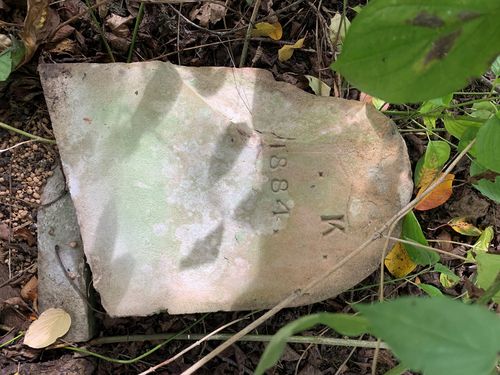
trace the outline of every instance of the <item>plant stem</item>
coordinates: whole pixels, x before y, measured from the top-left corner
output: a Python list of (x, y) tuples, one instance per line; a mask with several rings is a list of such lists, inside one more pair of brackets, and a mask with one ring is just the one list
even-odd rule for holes
[(25, 334), (24, 332), (20, 332), (18, 335), (11, 339), (1, 344), (0, 345), (0, 349), (7, 346), (21, 337)]
[[(169, 339), (172, 340), (192, 341), (204, 338), (207, 334), (182, 334), (166, 333), (164, 334), (140, 335), (119, 336), (101, 337), (90, 341), (87, 345), (96, 345), (132, 342), (152, 341)], [(314, 336), (291, 336), (285, 341), (289, 343), (309, 344), (338, 346), (353, 347), (374, 348), (376, 343), (375, 341), (349, 339), (334, 338)], [(246, 335), (237, 340), (245, 342), (269, 342), (275, 336), (271, 335)], [(233, 333), (222, 333), (213, 335), (206, 339), (208, 341), (224, 341), (233, 336)], [(381, 347), (388, 350), (388, 345), (383, 343)]]
[(97, 28), (97, 31), (100, 35), (103, 43), (110, 58), (112, 62), (116, 61), (114, 57), (113, 53), (106, 39), (104, 31), (102, 29), (100, 24), (90, 3), (90, 0), (85, 0), (86, 5), (89, 9), (90, 15), (95, 27)]
[(56, 144), (56, 141), (42, 137), (34, 135), (31, 134), (1, 122), (0, 123), (0, 128), (7, 129), (5, 130), (11, 131), (29, 138), (40, 142), (51, 144)]
[(85, 354), (110, 362), (114, 363), (125, 364), (130, 364), (135, 363), (153, 353), (162, 347), (169, 342), (173, 340), (178, 336), (182, 335), (203, 320), (210, 314), (208, 312), (201, 317), (193, 323), (178, 333), (173, 334), (169, 337), (165, 337), (163, 342), (157, 345), (148, 351), (134, 358), (130, 359), (122, 360), (109, 357), (83, 349), (78, 347), (70, 346), (56, 346), (51, 348), (61, 348)]
[(144, 14), (144, 4), (142, 1), (140, 4), (133, 31), (131, 43), (129, 50), (127, 59), (127, 63), (130, 63), (132, 60), (133, 52), (135, 45), (137, 36), (139, 29), (140, 23), (142, 22), (142, 18)]
[(254, 25), (260, 6), (261, 0), (255, 0), (254, 7), (249, 24), (247, 29), (246, 34), (239, 65), (240, 68), (244, 67), (246, 58), (247, 56), (249, 43), (251, 36), (252, 29)]

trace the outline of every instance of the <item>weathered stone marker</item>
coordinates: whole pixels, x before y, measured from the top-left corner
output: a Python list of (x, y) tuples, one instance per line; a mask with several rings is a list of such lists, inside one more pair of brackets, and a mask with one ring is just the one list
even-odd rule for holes
[[(275, 82), (269, 72), (257, 69), (187, 68), (159, 62), (136, 64), (66, 64), (41, 66), (41, 77), (68, 184), (76, 209), (85, 251), (93, 273), (93, 282), (108, 313), (113, 316), (146, 315), (165, 310), (172, 313), (249, 309), (269, 307), (332, 267), (373, 234), (375, 230), (409, 201), (412, 188), (409, 163), (404, 143), (391, 122), (371, 107), (358, 102), (313, 96), (285, 83)], [(304, 304), (334, 296), (356, 284), (371, 273), (379, 262), (383, 244), (380, 239), (296, 303)]]

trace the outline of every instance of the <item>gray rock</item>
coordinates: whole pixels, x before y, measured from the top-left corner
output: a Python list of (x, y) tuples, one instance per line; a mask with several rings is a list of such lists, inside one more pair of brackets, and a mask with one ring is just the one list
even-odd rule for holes
[(64, 336), (64, 340), (75, 342), (87, 341), (94, 335), (94, 318), (86, 296), (89, 289), (90, 275), (86, 265), (79, 228), (74, 207), (69, 193), (65, 191), (65, 182), (61, 169), (57, 168), (45, 187), (42, 196), (42, 205), (38, 212), (38, 273), (39, 277), (38, 294), (40, 313), (52, 307), (64, 309), (71, 317), (72, 322), (69, 332)]
[[(41, 78), (70, 191), (76, 208), (86, 254), (93, 273), (93, 282), (108, 313), (113, 316), (146, 315), (165, 310), (174, 313), (268, 308), (328, 270), (353, 251), (409, 201), (412, 190), (410, 167), (405, 144), (392, 123), (372, 107), (359, 102), (311, 95), (283, 82), (276, 82), (269, 72), (257, 69), (187, 68), (159, 62), (135, 64), (65, 64), (40, 66)], [(384, 241), (380, 240), (373, 243), (341, 269), (295, 303), (304, 304), (334, 296), (357, 284), (378, 266)]]

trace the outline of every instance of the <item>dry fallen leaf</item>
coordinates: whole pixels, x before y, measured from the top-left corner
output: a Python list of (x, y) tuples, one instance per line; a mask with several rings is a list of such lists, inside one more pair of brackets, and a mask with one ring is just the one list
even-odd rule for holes
[(292, 56), (295, 49), (297, 49), (302, 48), (305, 38), (300, 38), (295, 44), (291, 45), (285, 45), (279, 49), (278, 53), (278, 57), (281, 62), (289, 60)]
[(4, 223), (0, 223), (0, 240), (8, 241), (9, 239), (10, 230), (8, 225)]
[(403, 244), (397, 242), (393, 247), (386, 257), (384, 263), (389, 272), (394, 276), (398, 278), (404, 277), (413, 271), (417, 266), (411, 259), (408, 254)]
[(24, 300), (28, 300), (34, 302), (36, 301), (38, 295), (37, 290), (38, 285), (38, 281), (36, 276), (33, 276), (24, 286), (21, 290), (21, 296)]
[(29, 61), (42, 41), (57, 27), (60, 22), (57, 12), (49, 8), (49, 0), (27, 0), (27, 11), (23, 29), (20, 35), (25, 47), (25, 54), (24, 59), (21, 65)]
[(107, 26), (111, 31), (114, 34), (118, 37), (126, 38), (130, 35), (130, 31), (129, 26), (132, 22), (134, 18), (133, 16), (123, 17), (113, 14), (105, 21), (106, 28)]
[[(437, 207), (441, 205), (447, 201), (451, 197), (452, 193), (452, 186), (454, 179), (454, 174), (448, 174), (445, 178), (442, 183), (437, 186), (421, 201), (414, 208), (421, 211), (429, 210)], [(420, 185), (422, 185), (417, 195), (417, 197), (422, 194), (433, 180), (425, 177), (422, 177)], [(426, 175), (424, 171), (424, 176)]]
[(58, 308), (50, 308), (42, 313), (37, 320), (31, 324), (26, 333), (24, 340), (24, 344), (35, 349), (44, 348), (52, 344), (60, 337), (61, 337), (67, 333), (71, 325), (71, 316), (63, 310)]
[(482, 231), (473, 225), (467, 222), (467, 219), (464, 217), (458, 217), (450, 220), (448, 223), (455, 231), (463, 235), (470, 236), (480, 236), (482, 233)]
[(212, 3), (204, 3), (201, 7), (190, 12), (189, 17), (192, 20), (199, 20), (201, 26), (208, 27), (209, 23), (215, 24), (223, 18), (226, 14), (227, 9), (224, 5)]
[(262, 22), (259, 23), (255, 24), (255, 28), (252, 31), (252, 36), (256, 37), (261, 36), (267, 36), (274, 40), (281, 40), (283, 32), (282, 31), (282, 25), (278, 22), (274, 23)]
[(28, 246), (32, 247), (32, 246), (36, 245), (36, 240), (34, 236), (28, 228), (24, 227), (22, 228), (16, 229), (13, 234), (13, 237), (17, 240), (22, 240), (27, 242)]

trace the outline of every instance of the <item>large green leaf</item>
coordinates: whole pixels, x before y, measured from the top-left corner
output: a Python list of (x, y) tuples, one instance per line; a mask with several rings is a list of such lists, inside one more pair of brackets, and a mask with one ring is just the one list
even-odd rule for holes
[(495, 365), (497, 354), (500, 350), (500, 319), (483, 307), (475, 305), (466, 305), (461, 302), (442, 297), (435, 298), (400, 298), (396, 300), (380, 304), (355, 306), (369, 322), (371, 332), (389, 344), (395, 354), (403, 364), (416, 371), (420, 371), (426, 375), (442, 375), (446, 374), (461, 375), (490, 375)]
[(500, 119), (496, 116), (492, 116), (479, 130), (477, 134), (477, 162), (481, 165), (490, 170), (500, 173)]
[[(476, 256), (476, 258), (478, 265), (477, 278), (477, 282), (480, 287), (485, 290), (489, 288), (492, 285), (500, 271), (500, 254), (481, 253)], [(500, 304), (500, 292), (493, 297), (493, 301)]]
[[(479, 190), (482, 194), (500, 204), (500, 175), (498, 175), (493, 182), (487, 179), (482, 179), (472, 185)], [(471, 176), (477, 175), (486, 171), (487, 169), (483, 168), (477, 163), (473, 161), (470, 168), (470, 172)]]
[(287, 339), (291, 336), (320, 324), (326, 325), (331, 328), (344, 335), (353, 336), (357, 336), (367, 332), (368, 328), (367, 321), (363, 317), (346, 314), (334, 313), (317, 313), (300, 318), (286, 325), (277, 332), (267, 346), (263, 354), (255, 371), (255, 375), (263, 374), (265, 370), (273, 366), (277, 363), (285, 347)]
[[(423, 233), (419, 223), (414, 213), (411, 211), (403, 218), (402, 231), (402, 235), (403, 239), (413, 241), (428, 246), (428, 243)], [(440, 259), (438, 254), (432, 251), (413, 245), (405, 243), (404, 246), (413, 262), (422, 265), (428, 265), (437, 263)]]
[(450, 117), (444, 117), (443, 119), (444, 125), (446, 129), (449, 133), (455, 137), (460, 140), (465, 132), (470, 128), (477, 129), (481, 128), (482, 122), (479, 120), (471, 118), (470, 120), (466, 119), (457, 119)]
[(418, 102), (445, 95), (467, 85), (469, 78), (481, 75), (487, 69), (500, 51), (500, 29), (499, 25), (500, 13), (500, 1), (496, 0), (372, 0), (359, 15), (355, 17), (345, 39), (342, 52), (337, 62), (332, 65), (333, 69), (338, 71), (348, 80), (362, 91), (392, 103)]

